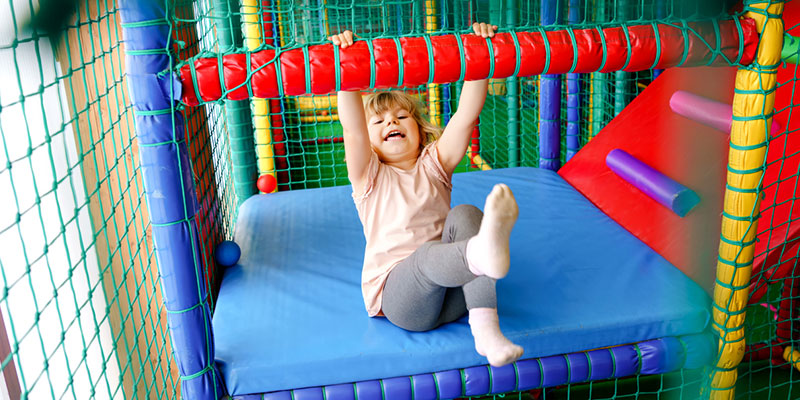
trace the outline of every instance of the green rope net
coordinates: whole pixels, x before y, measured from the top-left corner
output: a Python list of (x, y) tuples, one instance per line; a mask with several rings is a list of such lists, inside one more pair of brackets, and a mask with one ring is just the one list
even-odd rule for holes
[[(0, 200), (0, 399), (179, 398), (179, 376), (172, 355), (151, 233), (124, 64), (124, 44), (115, 1), (39, 2), (44, 11), (38, 23), (51, 30), (33, 29), (28, 22), (38, 7), (31, 1), (11, 0), (0, 6)], [(178, 62), (250, 49), (285, 48), (325, 43), (327, 36), (350, 28), (364, 39), (463, 33), (477, 20), (499, 25), (502, 30), (538, 30), (548, 18), (548, 28), (692, 21), (730, 15), (731, 1), (626, 0), (491, 1), (487, 0), (408, 1), (278, 0), (257, 2), (245, 10), (237, 0), (170, 0), (167, 15)], [(274, 174), (278, 190), (292, 190), (348, 184), (335, 94), (267, 99), (263, 108), (250, 101), (219, 101), (183, 110), (199, 205), (198, 222), (206, 281), (212, 302), (221, 277), (210, 255), (215, 244), (232, 236), (239, 203), (258, 192), (254, 183), (259, 175)], [(540, 94), (544, 78), (561, 81), (561, 112), (554, 120), (562, 126), (560, 164), (587, 142), (660, 73), (652, 70), (634, 73), (623, 72), (494, 79), (470, 151), (479, 158), (465, 157), (457, 171), (540, 165)], [(790, 211), (789, 220), (761, 219), (768, 253), (776, 249), (783, 255), (775, 266), (791, 265), (786, 279), (753, 275), (767, 286), (766, 294), (747, 308), (746, 333), (749, 346), (739, 373), (736, 398), (800, 398), (798, 371), (787, 362), (773, 356), (775, 348), (794, 343), (797, 316), (794, 266), (798, 258), (797, 238), (782, 233), (799, 218)], [(526, 398), (696, 398), (708, 373), (704, 369), (571, 385), (519, 395)], [(797, 201), (799, 132), (785, 128), (769, 141), (782, 143), (783, 153), (765, 166), (777, 179), (765, 182), (764, 193), (787, 193), (773, 207), (793, 209)], [(429, 104), (429, 117), (443, 126), (456, 109), (461, 83), (403, 88)], [(566, 92), (573, 83), (582, 89), (578, 104), (568, 102)], [(793, 104), (774, 111), (790, 122), (796, 115)], [(243, 29), (255, 17), (257, 39)], [(786, 25), (787, 34), (800, 37), (799, 27)], [(778, 83), (790, 88), (794, 99), (796, 79)], [(519, 132), (518, 139), (509, 141), (508, 131)], [(786, 328), (778, 344), (778, 328)]]

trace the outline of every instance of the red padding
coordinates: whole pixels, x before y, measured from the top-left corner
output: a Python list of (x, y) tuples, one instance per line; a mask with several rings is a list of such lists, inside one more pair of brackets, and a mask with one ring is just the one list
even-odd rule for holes
[[(732, 20), (719, 21), (719, 40), (711, 23), (690, 23), (691, 32), (666, 24), (613, 27), (599, 29), (577, 29), (571, 36), (567, 30), (547, 31), (543, 38), (541, 31), (509, 33), (499, 33), (490, 41), (474, 35), (461, 35), (465, 65), (462, 72), (462, 53), (455, 35), (430, 36), (430, 46), (423, 37), (404, 37), (396, 41), (391, 39), (373, 39), (372, 58), (366, 41), (359, 41), (345, 49), (335, 49), (332, 44), (309, 46), (307, 58), (301, 47), (283, 51), (275, 64), (275, 50), (265, 50), (251, 54), (250, 70), (255, 71), (250, 82), (254, 96), (268, 98), (283, 95), (326, 94), (336, 90), (336, 50), (339, 55), (339, 89), (358, 90), (369, 88), (374, 75), (373, 87), (417, 86), (428, 83), (443, 83), (457, 81), (463, 73), (465, 80), (486, 79), (491, 72), (493, 78), (504, 78), (513, 75), (519, 57), (519, 77), (545, 73), (633, 71), (676, 66), (695, 66), (708, 64), (712, 54), (704, 42), (714, 47), (719, 43), (719, 51), (732, 62), (740, 57), (740, 64), (751, 64), (757, 47), (758, 37), (753, 19), (741, 19), (743, 51), (739, 56), (740, 39), (736, 22)], [(204, 102), (216, 100), (222, 95), (217, 58), (201, 58), (181, 67), (183, 102), (189, 105), (198, 105), (197, 92)], [(222, 56), (225, 88), (230, 88), (243, 84), (247, 77), (247, 57), (243, 53)], [(226, 94), (231, 99), (240, 99), (247, 89), (242, 88)], [(195, 68), (199, 87), (196, 91), (191, 76), (191, 68)], [(728, 65), (724, 59), (716, 57), (713, 65)], [(280, 64), (280, 88), (275, 72), (276, 64)], [(306, 87), (306, 64), (310, 73), (310, 85)], [(517, 58), (515, 38), (520, 50)], [(685, 47), (690, 50), (684, 60)], [(435, 67), (430, 69), (431, 57)]]
[[(774, 121), (782, 128), (781, 133), (775, 135), (770, 141), (767, 157), (767, 167), (763, 180), (764, 194), (760, 204), (761, 216), (759, 220), (751, 289), (751, 302), (758, 302), (766, 293), (769, 284), (798, 274), (796, 268), (800, 242), (800, 202), (797, 198), (798, 174), (800, 167), (800, 118), (796, 109), (800, 101), (800, 90), (797, 90), (798, 66), (791, 64), (781, 64), (777, 70), (777, 78), (778, 86), (776, 90)], [(786, 2), (783, 14), (784, 26), (789, 29), (788, 33), (796, 37), (800, 31), (800, 2)]]

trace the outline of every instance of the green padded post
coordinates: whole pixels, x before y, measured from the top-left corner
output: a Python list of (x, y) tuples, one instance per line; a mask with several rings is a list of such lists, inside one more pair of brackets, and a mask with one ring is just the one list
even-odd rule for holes
[[(614, 98), (614, 116), (618, 115), (625, 107), (628, 102), (629, 96), (627, 92), (629, 85), (631, 73), (623, 71), (615, 71)], [(616, 5), (616, 19), (619, 21), (629, 21), (631, 15), (633, 14), (630, 9), (636, 5), (629, 0), (617, 0)]]
[[(237, 207), (248, 198), (257, 193), (256, 185), (257, 175), (257, 161), (255, 153), (255, 141), (249, 100), (241, 100), (239, 101), (225, 101), (225, 110), (227, 131), (230, 144), (230, 151), (232, 175), (237, 203)], [(236, 5), (235, 9), (231, 5), (232, 0), (214, 0), (214, 25), (216, 29), (219, 49), (220, 53), (231, 52), (242, 46), (242, 33), (240, 15), (232, 10), (238, 10), (238, 2), (232, 2)]]
[[(591, 135), (593, 136), (598, 134), (601, 128), (605, 125), (604, 120), (605, 119), (604, 112), (607, 104), (606, 99), (608, 76), (606, 73), (596, 72), (592, 74), (592, 111)], [(605, 22), (605, 0), (598, 0), (596, 16), (595, 21), (599, 23)]]
[[(519, 167), (520, 149), (519, 139), (520, 100), (518, 85), (518, 79), (515, 75), (505, 80), (507, 90), (506, 99), (507, 103), (508, 129), (507, 133), (508, 147), (509, 167)], [(506, 0), (506, 20), (503, 28), (513, 29), (517, 22), (517, 0)], [(498, 17), (498, 22), (491, 22), (494, 24), (500, 25)]]

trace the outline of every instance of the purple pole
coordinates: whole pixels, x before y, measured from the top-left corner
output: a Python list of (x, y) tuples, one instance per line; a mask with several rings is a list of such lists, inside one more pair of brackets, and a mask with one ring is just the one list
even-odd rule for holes
[(670, 178), (624, 151), (619, 149), (614, 149), (607, 154), (606, 161), (607, 166), (620, 177), (631, 184), (654, 200), (668, 208), (682, 218), (700, 202), (700, 198), (695, 192)]
[[(540, 78), (539, 109), (539, 125), (540, 167), (556, 171), (560, 168), (561, 119), (561, 94), (562, 88), (561, 75), (553, 74), (542, 74)], [(561, 18), (558, 12), (558, 0), (542, 0), (541, 5), (541, 25), (545, 26), (559, 23)]]

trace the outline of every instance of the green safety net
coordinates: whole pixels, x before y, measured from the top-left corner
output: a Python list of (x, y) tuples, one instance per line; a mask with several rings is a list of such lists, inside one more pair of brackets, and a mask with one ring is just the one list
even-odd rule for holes
[[(0, 5), (0, 160), (0, 312), (2, 320), (0, 324), (0, 399), (177, 398), (178, 376), (171, 359), (171, 349), (150, 230), (128, 89), (125, 84), (124, 47), (114, 2), (33, 2), (12, 0)], [(32, 27), (32, 16), (39, 4), (50, 9), (37, 15), (38, 28)]]
[[(36, 6), (30, 1), (11, 0), (0, 6), (0, 76), (0, 242), (0, 320), (0, 398), (139, 398), (172, 399), (180, 397), (180, 376), (174, 363), (141, 175), (129, 90), (125, 82), (124, 47), (117, 6), (113, 1), (42, 2), (42, 27), (34, 30), (29, 23)], [(255, 1), (256, 7), (244, 9), (238, 0), (177, 0), (168, 2), (168, 19), (175, 42), (174, 53), (179, 62), (248, 48), (245, 26), (254, 16), (260, 37), (254, 48), (289, 48), (326, 42), (327, 36), (349, 28), (365, 39), (468, 32), (471, 22), (484, 21), (499, 25), (501, 29), (534, 30), (541, 26), (544, 2), (553, 7), (553, 28), (701, 20), (730, 14), (732, 1), (628, 0), (489, 1), (467, 0), (425, 1), (397, 0), (344, 1), (340, 0)], [(239, 203), (258, 192), (254, 182), (259, 175), (274, 174), (280, 191), (348, 184), (335, 95), (268, 98), (265, 112), (250, 101), (220, 101), (183, 109), (198, 201), (202, 262), (212, 303), (221, 276), (211, 258), (214, 244), (231, 237)], [(748, 307), (745, 328), (749, 346), (739, 370), (736, 398), (800, 398), (798, 371), (775, 354), (794, 341), (797, 312), (793, 287), (798, 256), (797, 238), (769, 233), (784, 232), (799, 217), (790, 211), (788, 219), (761, 220), (768, 251), (784, 251), (780, 264), (792, 266), (786, 279), (765, 280), (766, 294)], [(539, 98), (542, 76), (493, 80), (471, 150), (480, 158), (465, 158), (456, 172), (516, 165), (539, 167)], [(567, 131), (570, 108), (566, 94), (569, 78), (581, 83), (576, 146), (583, 145), (654, 79), (658, 71), (552, 77), (561, 80), (561, 164), (569, 157)], [(525, 398), (697, 398), (709, 371), (685, 370), (673, 373), (577, 384), (516, 395)], [(782, 153), (766, 166), (778, 179), (764, 182), (765, 192), (789, 194), (774, 202), (776, 208), (795, 207), (800, 146), (791, 147), (799, 133), (786, 127), (769, 141), (783, 143)], [(456, 109), (460, 83), (403, 88), (429, 104), (430, 118), (444, 125)], [(792, 121), (794, 103), (774, 111)], [(785, 343), (776, 343), (778, 328), (789, 327)], [(518, 141), (507, 140), (509, 129), (520, 133)], [(800, 28), (786, 25), (787, 33), (800, 36)], [(791, 88), (793, 99), (796, 80), (778, 82)]]

